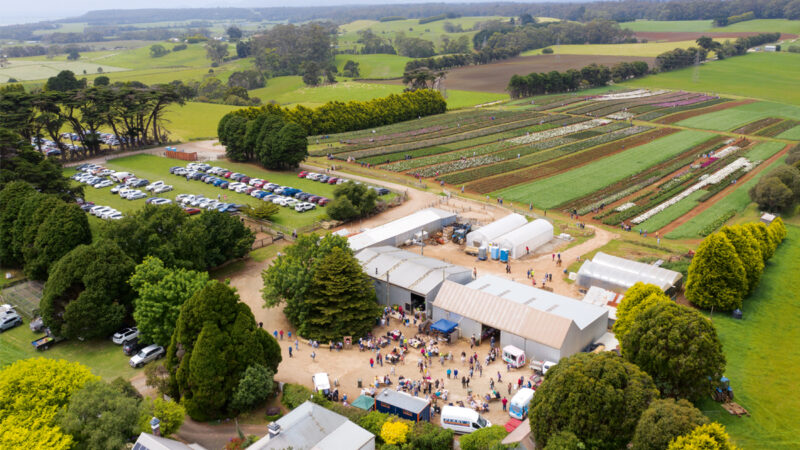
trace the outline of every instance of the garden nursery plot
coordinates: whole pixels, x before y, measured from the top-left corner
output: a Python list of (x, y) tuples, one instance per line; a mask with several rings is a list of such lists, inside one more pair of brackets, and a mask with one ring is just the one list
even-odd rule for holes
[(686, 130), (671, 135), (599, 160), (573, 170), (538, 181), (494, 192), (493, 194), (509, 200), (525, 203), (531, 203), (540, 208), (551, 208), (587, 194), (677, 155), (694, 146), (714, 136), (705, 132)]
[(735, 129), (756, 121), (768, 118), (780, 118), (785, 119), (800, 120), (800, 107), (772, 102), (756, 102), (706, 114), (694, 117), (678, 122), (677, 125), (695, 128), (723, 131), (727, 131)]

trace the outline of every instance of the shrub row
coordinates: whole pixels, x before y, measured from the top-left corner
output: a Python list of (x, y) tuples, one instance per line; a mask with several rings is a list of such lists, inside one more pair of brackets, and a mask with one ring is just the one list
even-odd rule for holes
[(730, 219), (735, 216), (737, 212), (734, 208), (724, 213), (718, 217), (713, 221), (704, 227), (698, 232), (699, 236), (704, 237), (709, 235), (715, 232), (719, 228), (726, 222)]

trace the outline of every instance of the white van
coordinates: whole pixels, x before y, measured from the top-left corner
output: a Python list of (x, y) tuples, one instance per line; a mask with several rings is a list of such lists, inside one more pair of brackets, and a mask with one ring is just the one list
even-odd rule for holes
[(527, 415), (530, 403), (535, 394), (535, 390), (528, 388), (522, 388), (513, 396), (509, 404), (508, 412), (511, 417), (517, 419), (522, 420)]
[(517, 368), (525, 366), (526, 362), (526, 357), (524, 351), (512, 345), (508, 345), (503, 348), (502, 355), (502, 360), (510, 364), (512, 368)]
[(314, 387), (315, 392), (321, 392), (327, 396), (330, 392), (330, 383), (329, 378), (327, 373), (317, 373), (312, 376), (312, 380)]
[(440, 424), (442, 428), (450, 429), (457, 433), (470, 433), (476, 430), (492, 426), (491, 422), (484, 418), (477, 412), (472, 409), (464, 407), (448, 406), (443, 406), (441, 414)]
[(545, 375), (549, 369), (558, 363), (551, 361), (546, 361), (532, 360), (530, 366), (533, 371), (540, 374)]

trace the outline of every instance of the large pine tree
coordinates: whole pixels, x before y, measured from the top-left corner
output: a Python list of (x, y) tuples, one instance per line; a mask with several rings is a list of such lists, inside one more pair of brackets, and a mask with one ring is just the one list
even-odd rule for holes
[(380, 316), (380, 308), (377, 303), (374, 287), (355, 258), (349, 251), (336, 247), (322, 259), (315, 273), (307, 302), (309, 306), (310, 314), (303, 335), (323, 341), (339, 340), (344, 336), (364, 336), (374, 327), (376, 318)]
[(729, 311), (741, 307), (743, 298), (747, 289), (746, 273), (743, 264), (730, 240), (722, 233), (714, 233), (705, 238), (699, 247), (688, 270), (686, 289), (686, 298), (697, 307)]

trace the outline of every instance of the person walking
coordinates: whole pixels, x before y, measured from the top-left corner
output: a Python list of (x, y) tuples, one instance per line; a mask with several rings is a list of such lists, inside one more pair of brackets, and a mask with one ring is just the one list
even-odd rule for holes
[(295, 350), (299, 350), (299, 341), (296, 337), (295, 342)]
[(453, 374), (456, 379), (458, 376), (458, 369), (454, 369)]
[(446, 370), (447, 378), (450, 379), (451, 375), (452, 372), (450, 368), (449, 368)]
[(273, 333), (275, 339), (277, 340), (278, 338), (278, 330), (275, 330)]
[(315, 361), (315, 357), (316, 355), (314, 351), (312, 351), (310, 355), (312, 359), (312, 361)]
[(512, 389), (512, 384), (510, 381), (508, 384), (508, 394), (511, 395)]
[(506, 397), (503, 397), (502, 402), (502, 410), (505, 411), (507, 410), (507, 405), (508, 401)]
[(370, 358), (369, 363), (371, 368), (374, 368), (374, 359), (372, 358)]
[(495, 384), (493, 378), (490, 377), (490, 389), (494, 389)]
[(291, 346), (288, 347), (289, 357), (292, 358), (292, 352), (293, 350)]
[(498, 370), (497, 375), (498, 380), (496, 381), (500, 382), (502, 381), (501, 374)]
[(283, 340), (284, 335), (284, 331), (282, 330), (279, 331), (280, 339), (281, 340)]

